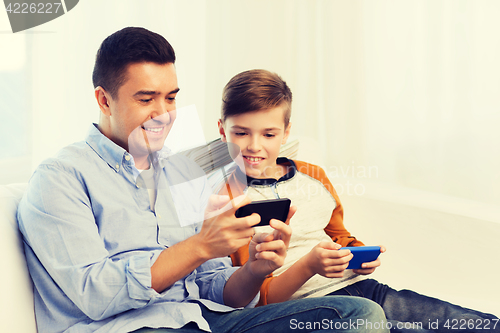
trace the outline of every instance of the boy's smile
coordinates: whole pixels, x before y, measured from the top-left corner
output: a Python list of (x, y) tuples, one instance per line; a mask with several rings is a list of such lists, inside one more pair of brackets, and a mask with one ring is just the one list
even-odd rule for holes
[(245, 173), (249, 176), (255, 178), (272, 178), (279, 179), (285, 172), (282, 167), (275, 163), (280, 151), (281, 145), (285, 143), (289, 135), (291, 123), (285, 130), (284, 119), (284, 110), (282, 105), (274, 108), (250, 112), (234, 116), (227, 117), (225, 123), (219, 122), (219, 130), (223, 141), (239, 145), (245, 166)]

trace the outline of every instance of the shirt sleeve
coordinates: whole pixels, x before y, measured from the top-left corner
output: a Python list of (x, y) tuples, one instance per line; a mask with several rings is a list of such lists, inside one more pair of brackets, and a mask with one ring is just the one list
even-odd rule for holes
[[(241, 267), (231, 267), (231, 260), (228, 256), (224, 258), (219, 258), (210, 260), (201, 265), (197, 270), (197, 277), (196, 282), (200, 290), (200, 297), (207, 299), (220, 304), (224, 304), (223, 295), (224, 286), (234, 272)], [(260, 298), (260, 293), (258, 293), (250, 303), (244, 308), (252, 308), (256, 306)]]
[(18, 212), (19, 225), (26, 244), (36, 255), (36, 259), (58, 287), (85, 315), (94, 320), (101, 320), (130, 309), (142, 308), (159, 296), (151, 287), (151, 276), (150, 267), (154, 252), (136, 251), (127, 256), (122, 256), (118, 259), (111, 258), (100, 236), (84, 181), (75, 173), (53, 165), (41, 165), (30, 181), (30, 185), (20, 204)]

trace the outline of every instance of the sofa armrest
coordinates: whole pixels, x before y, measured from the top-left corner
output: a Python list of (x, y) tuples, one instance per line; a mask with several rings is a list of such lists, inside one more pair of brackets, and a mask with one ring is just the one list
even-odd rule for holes
[(21, 235), (18, 229), (16, 214), (18, 204), (27, 187), (27, 184), (11, 184), (13, 185), (0, 186), (0, 261), (2, 268), (2, 274), (0, 274), (0, 313), (1, 317), (0, 324), (0, 332), (37, 332), (36, 327), (34, 311), (33, 289), (25, 258)]

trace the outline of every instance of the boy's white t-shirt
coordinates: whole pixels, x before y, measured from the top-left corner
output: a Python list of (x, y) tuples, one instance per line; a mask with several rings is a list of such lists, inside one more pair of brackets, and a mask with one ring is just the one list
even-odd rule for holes
[[(317, 180), (307, 175), (297, 171), (293, 177), (284, 181), (280, 181), (273, 185), (249, 186), (245, 191), (247, 196), (254, 200), (261, 200), (277, 198), (289, 198), (298, 209), (290, 223), (292, 234), (284, 265), (273, 272), (273, 276), (278, 276), (288, 269), (297, 261), (322, 241), (332, 242), (331, 238), (326, 234), (324, 230), (329, 221), (329, 217), (336, 206), (336, 201), (328, 190)], [(343, 278), (327, 278), (317, 274), (312, 277), (307, 281), (292, 295), (290, 299), (296, 299), (323, 296), (362, 280), (367, 277), (355, 273), (351, 270), (345, 270)], [(270, 226), (255, 227), (256, 232), (274, 232)]]

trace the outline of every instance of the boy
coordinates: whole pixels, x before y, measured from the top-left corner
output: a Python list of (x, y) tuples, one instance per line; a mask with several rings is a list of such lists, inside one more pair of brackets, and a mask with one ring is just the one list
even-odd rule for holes
[[(240, 165), (227, 181), (233, 195), (244, 193), (254, 200), (281, 198), (290, 198), (297, 211), (290, 222), (293, 232), (284, 265), (265, 281), (261, 288), (260, 305), (295, 299), (332, 295), (355, 295), (372, 299), (383, 307), (388, 320), (392, 320), (393, 331), (397, 331), (403, 322), (423, 322), (422, 332), (426, 323), (437, 321), (443, 324), (449, 319), (471, 319), (482, 322), (498, 319), (494, 316), (463, 308), (407, 290), (397, 291), (372, 279), (364, 279), (380, 265), (380, 259), (364, 264), (362, 269), (345, 270), (352, 256), (349, 250), (338, 250), (342, 247), (359, 246), (364, 244), (348, 233), (343, 224), (343, 209), (335, 190), (321, 168), (304, 162), (278, 157), (280, 146), (286, 142), (291, 130), (290, 122), (292, 94), (285, 82), (276, 74), (263, 70), (250, 70), (237, 75), (228, 82), (223, 91), (221, 118), (218, 124), (222, 140), (239, 146), (244, 166)], [(248, 261), (247, 247), (243, 247), (232, 255), (233, 265), (238, 266)], [(500, 330), (500, 323), (495, 330)]]

